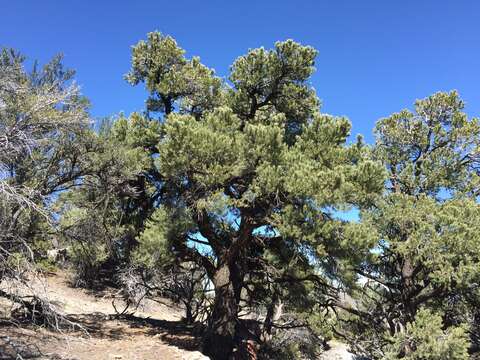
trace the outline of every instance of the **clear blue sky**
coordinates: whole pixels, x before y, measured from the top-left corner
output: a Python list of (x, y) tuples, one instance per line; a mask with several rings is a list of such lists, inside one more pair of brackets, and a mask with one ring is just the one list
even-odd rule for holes
[(467, 112), (471, 115), (480, 115), (480, 0), (415, 0), (393, 1), (388, 0), (364, 1), (319, 0), (315, 1), (251, 0), (234, 1), (184, 0), (167, 1), (87, 0), (15, 0), (2, 2), (0, 9), (0, 46), (15, 47), (28, 56), (44, 61), (59, 52), (64, 52), (66, 65), (77, 70), (77, 78), (84, 93), (93, 102), (92, 115), (101, 116), (143, 109), (145, 94), (142, 89), (129, 86), (121, 76), (129, 70), (130, 46), (146, 36), (147, 32), (157, 30), (172, 35), (187, 52), (188, 56), (199, 55), (205, 64), (216, 69), (217, 73), (224, 76), (233, 60), (250, 48), (262, 46), (269, 47), (277, 40), (291, 38), (319, 49), (317, 71), (313, 77), (312, 82), (323, 102), (323, 111), (331, 114), (348, 116), (353, 123), (354, 133), (362, 133), (371, 141), (371, 130), (377, 119), (411, 105), (415, 99), (427, 96), (435, 91), (457, 89), (467, 103)]

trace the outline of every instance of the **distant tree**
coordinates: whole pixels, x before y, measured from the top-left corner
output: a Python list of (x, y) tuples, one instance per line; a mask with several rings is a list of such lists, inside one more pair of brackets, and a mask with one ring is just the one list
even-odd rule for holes
[(165, 256), (191, 261), (204, 268), (214, 289), (214, 302), (204, 338), (204, 352), (216, 360), (240, 355), (243, 342), (254, 336), (245, 328), (240, 316), (246, 305), (256, 302), (264, 306), (295, 295), (299, 299), (314, 293), (325, 295), (331, 287), (331, 280), (348, 261), (347, 255), (355, 247), (343, 241), (344, 223), (334, 218), (335, 209), (342, 209), (370, 201), (383, 186), (383, 169), (376, 162), (363, 159), (367, 149), (359, 142), (351, 146), (344, 145), (351, 129), (347, 119), (320, 114), (318, 97), (307, 81), (314, 70), (316, 50), (290, 40), (276, 43), (273, 50), (255, 49), (237, 59), (232, 66), (228, 84), (224, 83), (195, 58), (188, 60), (172, 38), (151, 32), (147, 41), (142, 41), (132, 48), (132, 68), (125, 78), (133, 84), (144, 83), (150, 94), (147, 104), (148, 111), (161, 113), (162, 136), (155, 148), (156, 182), (161, 186), (162, 196), (149, 228), (149, 236), (139, 236), (138, 252), (158, 258)]
[[(468, 342), (463, 334), (468, 328), (473, 339), (478, 338), (478, 319), (474, 316), (479, 305), (478, 288), (480, 277), (480, 206), (476, 199), (479, 193), (480, 147), (480, 122), (476, 119), (469, 119), (463, 111), (464, 105), (456, 92), (438, 93), (415, 103), (415, 113), (405, 110), (378, 121), (375, 131), (376, 139), (373, 157), (385, 164), (389, 175), (386, 192), (370, 209), (361, 212), (361, 222), (366, 228), (371, 247), (364, 260), (356, 269), (362, 280), (354, 293), (356, 307), (341, 305), (351, 314), (347, 318), (352, 346), (359, 352), (376, 359), (392, 358), (423, 359), (465, 359)], [(464, 310), (463, 317), (456, 313), (455, 308)]]

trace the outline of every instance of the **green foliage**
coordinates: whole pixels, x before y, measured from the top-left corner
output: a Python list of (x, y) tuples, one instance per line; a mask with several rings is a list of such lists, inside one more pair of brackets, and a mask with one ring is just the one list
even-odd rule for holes
[(475, 201), (467, 199), (454, 199), (439, 203), (432, 199), (423, 195), (416, 198), (411, 196), (399, 194), (392, 194), (373, 211), (365, 215), (364, 221), (378, 232), (374, 234), (382, 240), (379, 253), (371, 255), (372, 264), (381, 267), (386, 256), (395, 256), (409, 259), (412, 269), (417, 269), (416, 280), (425, 284), (446, 288), (465, 286), (473, 281), (478, 274), (478, 264), (480, 252), (480, 244), (478, 240), (480, 208)]
[[(158, 195), (156, 184), (149, 182), (157, 173), (152, 155), (156, 152), (162, 129), (157, 121), (149, 120), (137, 113), (133, 113), (127, 118), (122, 115), (115, 119), (106, 119), (102, 124), (98, 133), (91, 141), (96, 150), (90, 157), (86, 167), (88, 171), (83, 178), (82, 186), (60, 196), (56, 204), (57, 211), (62, 215), (60, 226), (66, 242), (74, 245), (80, 242), (87, 248), (78, 250), (78, 258), (72, 263), (78, 268), (79, 281), (85, 285), (91, 284), (91, 280), (81, 278), (94, 274), (95, 270), (84, 271), (85, 268), (99, 269), (103, 260), (113, 272), (115, 266), (124, 266), (130, 262), (130, 253), (136, 245), (135, 238), (142, 229), (144, 222), (154, 210), (153, 203)], [(90, 253), (94, 256), (91, 265), (87, 260)], [(90, 238), (90, 233), (96, 233), (95, 238)]]
[(42, 271), (49, 272), (54, 272), (58, 270), (56, 263), (49, 259), (41, 259), (35, 262), (38, 268)]
[(74, 282), (76, 286), (85, 286), (90, 287), (95, 285), (95, 281), (99, 279), (99, 271), (108, 256), (105, 244), (94, 242), (74, 242), (69, 249), (71, 252), (71, 259), (76, 271)]
[(388, 360), (401, 359), (424, 360), (466, 360), (470, 358), (468, 352), (469, 341), (465, 327), (451, 327), (445, 330), (442, 321), (442, 317), (433, 313), (428, 310), (420, 310), (417, 314), (413, 323), (408, 323), (405, 331), (398, 334), (392, 338), (392, 344), (387, 349), (385, 359)]
[[(92, 149), (89, 140), (93, 133), (89, 127), (88, 102), (80, 93), (78, 88), (73, 81), (74, 71), (64, 68), (61, 55), (57, 56), (41, 68), (35, 63), (32, 71), (27, 71), (24, 66), (25, 58), (13, 50), (3, 49), (0, 52), (0, 257), (0, 280), (10, 277), (20, 278), (23, 271), (35, 269), (32, 265), (36, 259), (45, 255), (46, 243), (55, 231), (51, 215), (50, 201), (54, 195), (75, 185), (84, 173), (84, 167)], [(11, 257), (15, 259), (20, 254), (26, 262), (9, 261)]]
[(469, 119), (463, 111), (464, 105), (457, 92), (453, 91), (449, 93), (437, 93), (423, 100), (418, 100), (415, 104), (415, 113), (405, 110), (392, 116), (378, 121), (375, 130), (377, 140), (375, 150), (375, 156), (384, 162), (391, 174), (391, 186), (399, 191), (412, 195), (423, 193), (433, 196), (438, 196), (442, 189), (455, 192), (478, 192), (478, 176), (475, 170), (478, 163), (478, 150), (480, 143), (480, 124), (478, 119)]
[(172, 255), (172, 251), (175, 251), (175, 237), (179, 233), (183, 233), (189, 230), (191, 225), (187, 217), (183, 214), (172, 215), (168, 210), (162, 207), (156, 210), (151, 217), (146, 223), (145, 229), (138, 238), (139, 244), (135, 251), (132, 255), (133, 263), (139, 265), (146, 267), (147, 269), (164, 268), (171, 266), (176, 259)]
[(314, 71), (314, 65), (317, 51), (310, 47), (301, 45), (291, 40), (277, 42), (274, 49), (268, 51), (263, 48), (250, 50), (247, 54), (238, 58), (232, 65), (230, 79), (234, 86), (235, 90), (230, 91), (228, 95), (228, 105), (243, 119), (253, 120), (258, 110), (263, 108), (267, 109), (272, 108), (285, 115), (288, 130), (286, 134), (292, 141), (294, 135), (298, 134), (303, 126), (314, 113), (318, 111), (319, 101), (313, 89), (308, 85), (307, 81)]
[(174, 39), (169, 36), (165, 36), (158, 32), (150, 32), (147, 41), (141, 41), (136, 45), (132, 47), (132, 67), (130, 71), (125, 77), (127, 81), (133, 85), (143, 82), (150, 94), (147, 103), (147, 109), (154, 112), (162, 111), (168, 114), (173, 111), (177, 103), (181, 112), (198, 116), (204, 111), (213, 108), (219, 101), (222, 84), (221, 80), (214, 76), (214, 72), (200, 63), (199, 58), (195, 57), (188, 61), (184, 56), (185, 51), (179, 47)]
[[(463, 104), (456, 92), (435, 94), (425, 99), (416, 102), (414, 114), (406, 110), (379, 121), (376, 127), (377, 142), (371, 156), (385, 164), (389, 175), (384, 196), (375, 200), (373, 207), (363, 209), (361, 224), (368, 230), (366, 236), (372, 247), (363, 253), (363, 260), (355, 269), (362, 280), (353, 289), (356, 306), (341, 306), (350, 313), (344, 320), (350, 324), (345, 328), (351, 337), (351, 344), (358, 352), (376, 358), (382, 358), (387, 338), (394, 334), (398, 341), (403, 341), (404, 332), (398, 332), (399, 327), (416, 331), (416, 326), (420, 326), (426, 315), (419, 314), (421, 307), (440, 313), (445, 322), (444, 329), (447, 333), (457, 334), (456, 326), (466, 322), (472, 329), (476, 328), (474, 316), (462, 317), (452, 309), (452, 304), (465, 307), (465, 313), (474, 314), (479, 298), (475, 290), (480, 274), (480, 243), (479, 239), (480, 207), (476, 198), (478, 191), (478, 178), (480, 125), (477, 119), (470, 119), (462, 112)], [(440, 354), (432, 353), (433, 358), (460, 358), (464, 355), (441, 355), (443, 350), (439, 348)], [(471, 335), (474, 342), (477, 335)]]

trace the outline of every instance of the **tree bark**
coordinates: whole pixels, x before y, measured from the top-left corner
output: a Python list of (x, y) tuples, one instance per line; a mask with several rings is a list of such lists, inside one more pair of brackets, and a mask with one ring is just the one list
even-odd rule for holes
[(191, 303), (189, 302), (185, 302), (185, 322), (188, 324), (192, 324), (194, 323), (194, 319), (192, 309)]
[(234, 265), (225, 264), (220, 266), (215, 273), (213, 281), (215, 290), (215, 297), (213, 310), (209, 319), (208, 328), (203, 340), (203, 352), (214, 360), (227, 360), (231, 358), (236, 345), (237, 337), (236, 337), (238, 321), (238, 315), (241, 286), (241, 275), (238, 269)]

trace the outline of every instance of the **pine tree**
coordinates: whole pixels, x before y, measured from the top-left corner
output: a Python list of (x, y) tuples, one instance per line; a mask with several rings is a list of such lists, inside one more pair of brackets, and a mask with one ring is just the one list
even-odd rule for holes
[[(144, 83), (150, 94), (147, 104), (149, 112), (161, 112), (162, 137), (158, 143), (155, 161), (163, 191), (161, 204), (139, 241), (138, 256), (151, 256), (155, 259), (174, 257), (194, 262), (205, 269), (213, 286), (215, 297), (204, 340), (204, 351), (215, 359), (227, 359), (235, 351), (241, 351), (242, 343), (252, 337), (239, 317), (242, 307), (256, 303), (268, 306), (276, 305), (279, 300), (295, 293), (298, 300), (316, 291), (321, 294), (331, 288), (331, 280), (348, 250), (341, 237), (343, 223), (333, 217), (335, 209), (368, 202), (383, 186), (383, 169), (376, 162), (364, 159), (366, 150), (360, 141), (352, 146), (345, 145), (351, 127), (347, 120), (319, 113), (319, 100), (308, 82), (314, 70), (316, 50), (289, 40), (276, 43), (273, 49), (255, 49), (238, 58), (232, 65), (228, 83), (223, 82), (195, 58), (188, 60), (172, 38), (158, 33), (149, 33), (147, 41), (141, 41), (132, 49), (132, 68), (125, 78), (133, 84)], [(264, 324), (267, 330), (272, 319), (270, 312)]]
[[(480, 124), (477, 119), (469, 119), (463, 111), (464, 105), (455, 91), (448, 93), (437, 93), (415, 103), (415, 113), (404, 110), (378, 122), (375, 130), (376, 140), (373, 156), (385, 164), (389, 175), (385, 194), (373, 207), (362, 212), (362, 224), (369, 229), (371, 247), (364, 260), (356, 269), (362, 280), (356, 291), (357, 306), (353, 308), (344, 306), (353, 317), (349, 318), (352, 344), (360, 352), (375, 358), (383, 358), (388, 348), (389, 358), (464, 359), (467, 342), (461, 339), (457, 351), (443, 347), (446, 353), (425, 354), (425, 344), (409, 337), (409, 332), (418, 327), (419, 315), (423, 322), (433, 321), (428, 327), (437, 327), (424, 337), (440, 336), (446, 328), (453, 334), (461, 328), (472, 324), (462, 324), (459, 317), (451, 318), (451, 302), (460, 304), (475, 296), (480, 273), (480, 207), (476, 199), (479, 189), (479, 166)], [(427, 341), (441, 341), (433, 338)], [(392, 349), (392, 340), (396, 347)]]

